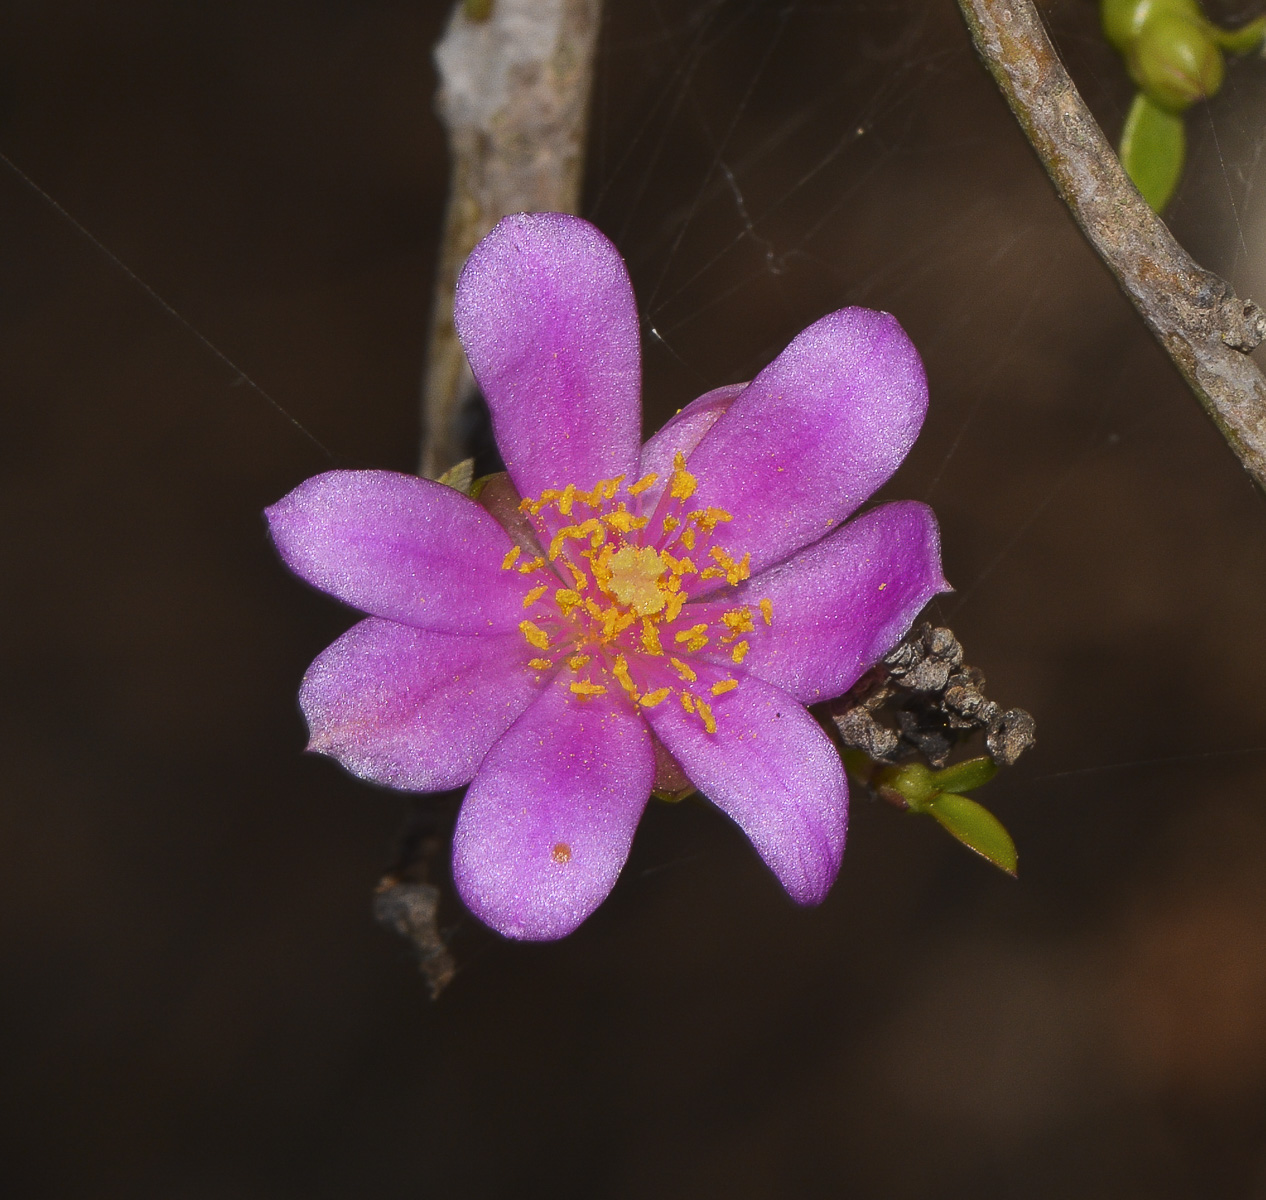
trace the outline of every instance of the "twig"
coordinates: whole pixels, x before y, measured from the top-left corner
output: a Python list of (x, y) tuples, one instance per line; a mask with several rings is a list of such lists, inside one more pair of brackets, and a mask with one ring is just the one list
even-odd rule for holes
[(469, 252), (503, 215), (519, 211), (576, 211), (579, 199), (587, 113), (601, 0), (493, 0), (491, 8), (458, 4), (435, 53), (441, 84), (436, 104), (451, 141), (452, 179), (435, 291), (423, 397), (422, 474), (435, 478), (468, 454), (460, 429), (463, 407), (477, 394), (452, 324), (455, 280)]
[(1196, 264), (1137, 192), (1057, 56), (1031, 0), (958, 0), (977, 48), (1070, 212), (1258, 485), (1266, 490), (1266, 380), (1248, 355), (1266, 336), (1266, 314), (1252, 301), (1239, 299), (1228, 283)]

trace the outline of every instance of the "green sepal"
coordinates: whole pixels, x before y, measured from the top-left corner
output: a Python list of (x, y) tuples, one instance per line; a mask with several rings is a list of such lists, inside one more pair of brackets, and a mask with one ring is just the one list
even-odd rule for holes
[(1161, 108), (1140, 91), (1136, 96), (1126, 120), (1120, 142), (1120, 157), (1127, 174), (1153, 210), (1159, 214), (1171, 198), (1181, 175), (1185, 153), (1185, 134), (1183, 117)]
[(958, 763), (933, 773), (931, 781), (938, 791), (960, 793), (971, 791), (987, 783), (996, 775), (998, 768), (997, 764), (990, 756), (985, 755)]
[(928, 812), (928, 806), (937, 795), (938, 789), (933, 782), (933, 773), (925, 764), (911, 763), (903, 766), (885, 767), (875, 775), (874, 785), (881, 796), (900, 807), (917, 812)]
[(454, 489), (468, 496), (472, 495), (474, 480), (474, 469), (475, 463), (473, 458), (468, 458), (456, 464), (438, 478), (437, 482)]
[(925, 809), (956, 839), (1013, 877), (1017, 876), (1018, 858), (1014, 842), (1002, 824), (992, 813), (976, 802), (966, 797), (952, 793), (942, 793), (934, 798)]
[(1248, 54), (1258, 49), (1266, 35), (1266, 17), (1260, 17), (1237, 30), (1225, 30), (1211, 26), (1209, 32), (1212, 38), (1219, 47), (1231, 54), (1240, 55)]

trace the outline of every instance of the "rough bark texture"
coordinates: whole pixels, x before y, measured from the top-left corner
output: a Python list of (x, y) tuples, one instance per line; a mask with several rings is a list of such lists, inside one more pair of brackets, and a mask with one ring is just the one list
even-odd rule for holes
[(495, 0), (486, 19), (472, 19), (460, 3), (434, 53), (441, 82), (436, 104), (451, 141), (452, 180), (434, 299), (424, 388), (422, 473), (434, 479), (467, 454), (462, 435), (463, 410), (477, 394), (452, 324), (455, 280), (469, 252), (503, 215), (520, 211), (576, 211), (579, 201), (588, 106), (601, 0)]
[(1058, 58), (1031, 0), (958, 0), (977, 49), (1077, 223), (1116, 278), (1256, 483), (1266, 490), (1266, 380), (1248, 355), (1266, 336), (1266, 316), (1254, 302), (1238, 298), (1228, 283), (1196, 264), (1137, 192)]

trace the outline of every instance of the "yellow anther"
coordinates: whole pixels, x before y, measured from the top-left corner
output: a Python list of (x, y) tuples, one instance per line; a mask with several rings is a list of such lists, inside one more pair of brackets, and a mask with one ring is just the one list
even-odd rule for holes
[(521, 574), (529, 574), (539, 569), (545, 565), (545, 561), (543, 557), (537, 556), (525, 563), (518, 566), (517, 569)]
[(572, 576), (575, 586), (576, 592), (582, 592), (586, 590), (589, 582), (587, 576), (571, 562), (567, 561), (565, 565)]
[(704, 724), (705, 730), (708, 734), (714, 734), (717, 728), (717, 724), (715, 718), (709, 705), (702, 700), (696, 699), (695, 702), (698, 714), (702, 719)]
[(521, 553), (520, 547), (516, 545), (507, 552), (503, 559), (502, 566), (502, 570), (508, 570), (512, 568)]
[(560, 514), (564, 516), (570, 516), (577, 493), (576, 485), (568, 483), (558, 498), (558, 506)]
[(651, 487), (657, 482), (659, 477), (657, 473), (651, 472), (644, 476), (635, 483), (631, 485), (628, 490), (631, 495), (639, 495)]
[(739, 641), (734, 647), (731, 653), (732, 661), (737, 664), (742, 663), (749, 649), (749, 643), (746, 641)]
[(629, 672), (627, 662), (623, 655), (617, 655), (611, 672), (636, 704), (639, 699), (639, 694)]
[(671, 559), (671, 574), (679, 578), (688, 574), (695, 574), (699, 571), (690, 559), (685, 557), (678, 559)]
[(677, 592), (669, 596), (664, 614), (664, 619), (669, 622), (674, 621), (678, 616), (687, 598), (684, 593)]
[(705, 569), (701, 574), (700, 578), (704, 580), (716, 578), (722, 578), (726, 577), (726, 571), (718, 567), (711, 567)]
[(754, 625), (750, 608), (744, 607), (733, 610), (726, 611), (721, 618), (728, 630), (728, 636), (725, 640), (730, 641), (739, 634), (754, 631)]
[(603, 613), (603, 627), (602, 636), (603, 640), (608, 642), (612, 640), (636, 621), (635, 613), (623, 612), (617, 607), (613, 605)]
[(569, 615), (574, 608), (583, 603), (582, 597), (577, 592), (570, 589), (558, 589), (555, 593), (555, 600), (565, 615)]
[(549, 649), (548, 635), (544, 631), (530, 621), (526, 620), (520, 623), (519, 628), (530, 645), (542, 650)]
[(750, 552), (746, 552), (741, 561), (732, 565), (731, 569), (727, 571), (727, 579), (730, 584), (735, 585), (751, 576), (750, 561), (751, 557)]
[(689, 692), (683, 691), (679, 695), (680, 702), (687, 713), (694, 713), (695, 709), (695, 698)]
[(534, 658), (529, 661), (529, 666), (538, 671), (542, 671), (550, 669), (553, 665), (552, 660), (544, 658)]
[(672, 532), (678, 528), (680, 522), (678, 518), (671, 516), (665, 516), (662, 523), (663, 532), (667, 534)]
[(647, 653), (656, 656), (660, 656), (664, 654), (657, 627), (649, 618), (643, 618), (642, 625), (641, 643)]
[(711, 692), (715, 697), (724, 694), (737, 688), (739, 682), (735, 679), (731, 678), (714, 683), (711, 688)]
[(591, 656), (587, 655), (578, 654), (567, 658), (568, 665), (573, 671), (577, 671), (587, 664), (591, 661)]
[(524, 598), (523, 603), (523, 608), (528, 609), (538, 600), (543, 596), (548, 589), (548, 585), (543, 584), (531, 590)]
[(694, 682), (698, 679), (697, 674), (689, 665), (674, 657), (669, 660), (684, 682)]
[(692, 511), (687, 514), (687, 520), (694, 523), (705, 533), (711, 533), (719, 523), (732, 521), (732, 514), (725, 510), (714, 506), (709, 506), (705, 509)]
[(680, 543), (688, 550), (694, 550), (696, 541), (695, 529), (687, 527), (680, 536)]
[(767, 598), (759, 601), (759, 607), (764, 621), (767, 626), (771, 626), (773, 609), (772, 602)]
[(599, 605), (591, 598), (585, 598), (583, 602), (586, 612), (596, 620), (602, 621), (603, 617), (603, 611)]
[(597, 490), (601, 491), (603, 498), (610, 500), (615, 498), (621, 484), (626, 476), (622, 474), (612, 479), (601, 481)]
[(688, 642), (701, 635), (705, 635), (708, 627), (705, 623), (699, 623), (687, 629), (676, 632), (673, 638), (677, 644)]
[(536, 511), (533, 499), (529, 497), (525, 497), (520, 502), (518, 507), (520, 512)]
[(586, 681), (572, 681), (569, 686), (572, 693), (583, 696), (592, 696), (605, 694), (607, 690), (604, 685), (596, 684)]
[(674, 458), (674, 469), (671, 482), (670, 491), (671, 497), (675, 499), (688, 499), (695, 491), (697, 487), (697, 479), (686, 470), (684, 455), (678, 451)]
[(649, 708), (654, 708), (665, 700), (671, 693), (671, 688), (665, 687), (653, 691), (642, 696), (639, 702), (642, 707)]

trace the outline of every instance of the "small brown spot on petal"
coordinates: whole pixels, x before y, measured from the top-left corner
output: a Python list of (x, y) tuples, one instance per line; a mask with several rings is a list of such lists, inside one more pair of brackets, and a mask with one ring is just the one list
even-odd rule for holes
[(554, 845), (551, 854), (551, 858), (555, 863), (564, 864), (570, 861), (572, 854), (571, 847), (566, 843), (561, 842)]

